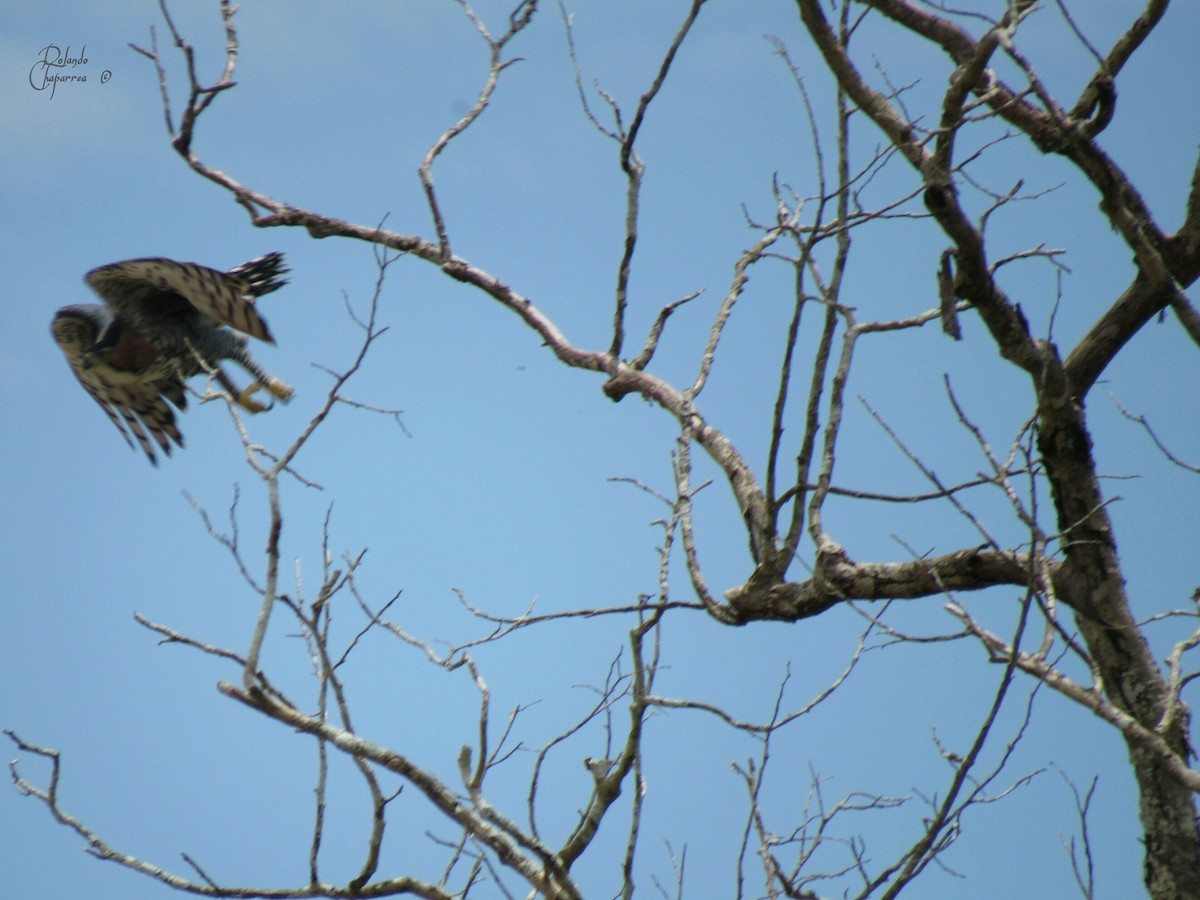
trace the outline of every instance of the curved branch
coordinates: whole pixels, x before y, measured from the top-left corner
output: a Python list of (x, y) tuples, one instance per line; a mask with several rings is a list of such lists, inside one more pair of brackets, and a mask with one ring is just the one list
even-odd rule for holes
[(227, 682), (220, 682), (217, 687), (223, 694), (297, 730), (321, 739), (352, 757), (369, 760), (409, 781), (443, 814), (460, 825), (475, 838), (494, 852), (503, 864), (511, 868), (538, 890), (553, 898), (579, 898), (580, 893), (551, 849), (527, 836), (520, 843), (535, 850), (539, 859), (532, 859), (521, 850), (508, 828), (501, 827), (463, 801), (442, 782), (401, 754), (342, 729), (280, 704), (257, 689), (246, 690)]
[(49, 786), (44, 789), (37, 787), (19, 774), (16, 761), (10, 762), (11, 775), (17, 790), (42, 802), (58, 822), (70, 828), (87, 842), (89, 853), (100, 859), (114, 862), (126, 868), (147, 876), (175, 890), (198, 896), (222, 898), (257, 898), (261, 900), (287, 900), (291, 898), (326, 897), (332, 898), (377, 897), (411, 894), (430, 900), (451, 900), (456, 896), (434, 885), (409, 877), (399, 877), (373, 883), (361, 891), (324, 883), (311, 883), (295, 888), (275, 888), (223, 887), (213, 883), (200, 871), (205, 883), (198, 883), (169, 872), (151, 863), (115, 849), (77, 818), (61, 808), (58, 799), (58, 788), (61, 775), (61, 755), (59, 751), (26, 742), (10, 729), (4, 731), (21, 751), (44, 757), (51, 761), (52, 771)]
[(489, 46), (490, 59), (487, 79), (479, 93), (475, 103), (465, 116), (444, 132), (429, 149), (419, 168), (419, 174), (438, 237), (439, 254), (444, 258), (450, 258), (451, 251), (447, 228), (436, 194), (432, 177), (432, 164), (453, 139), (466, 130), (486, 110), (498, 82), (500, 73), (516, 60), (502, 61), (502, 54), (506, 44), (529, 24), (537, 7), (537, 0), (522, 0), (510, 18), (510, 29), (498, 39), (493, 38), (466, 0), (458, 0), (465, 13)]

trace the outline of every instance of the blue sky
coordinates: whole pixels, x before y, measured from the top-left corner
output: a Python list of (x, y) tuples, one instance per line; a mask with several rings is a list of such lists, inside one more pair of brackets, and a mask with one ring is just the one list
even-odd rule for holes
[[(255, 348), (264, 366), (296, 387), (296, 400), (248, 422), (256, 442), (282, 449), (322, 403), (330, 369), (350, 362), (360, 337), (343, 304), (364, 310), (376, 275), (368, 246), (255, 227), (229, 196), (189, 171), (168, 146), (153, 67), (126, 44), (167, 40), (154, 2), (95, 8), (51, 0), (0, 12), (0, 207), (6, 211), (0, 376), (7, 411), (0, 435), (5, 619), (0, 631), (0, 725), (64, 753), (62, 805), (120, 849), (186, 875), (185, 851), (222, 883), (284, 886), (304, 883), (315, 752), (310, 743), (220, 697), (213, 685), (239, 673), (193, 651), (161, 645), (132, 619), (133, 611), (211, 643), (244, 651), (259, 604), (184, 497), (190, 494), (223, 528), (237, 484), (239, 527), (248, 560), (261, 567), (266, 503), (223, 406), (195, 404), (180, 420), (188, 448), (154, 469), (126, 446), (72, 378), (47, 331), (57, 306), (92, 300), (82, 274), (112, 260), (161, 255), (225, 268), (274, 249), (288, 254), (292, 283), (263, 302), (279, 346)], [(284, 561), (316, 589), (327, 509), (334, 557), (368, 548), (359, 587), (374, 604), (403, 591), (393, 618), (431, 642), (480, 636), (453, 593), (497, 614), (626, 604), (657, 587), (660, 504), (614, 476), (671, 492), (672, 422), (636, 398), (609, 403), (596, 376), (561, 368), (510, 313), (416, 260), (391, 267), (380, 314), (389, 328), (346, 393), (364, 403), (403, 410), (403, 429), (389, 419), (339, 407), (296, 462), (323, 491), (284, 484)], [(203, 118), (195, 148), (204, 160), (263, 192), (338, 218), (431, 236), (417, 169), (430, 142), (469, 108), (486, 72), (486, 48), (453, 1), (242, 4), (238, 82)], [(650, 115), (638, 150), (648, 166), (628, 330), (636, 348), (662, 305), (704, 288), (669, 324), (654, 369), (675, 384), (689, 381), (738, 254), (755, 240), (742, 215), (771, 219), (773, 175), (807, 195), (814, 190), (812, 145), (793, 80), (764, 34), (782, 37), (805, 76), (829, 141), (830, 88), (788, 2), (710, 2)], [(445, 152), (434, 173), (456, 252), (530, 296), (579, 347), (607, 347), (625, 204), (616, 150), (581, 114), (558, 10), (549, 4), (516, 43), (491, 110)], [(827, 801), (856, 790), (914, 798), (903, 808), (855, 820), (880, 863), (915, 839), (926, 795), (949, 780), (931, 735), (959, 748), (970, 739), (1000, 675), (976, 646), (961, 642), (872, 651), (839, 695), (776, 739), (767, 794), (772, 826), (784, 832), (799, 819), (813, 770), (824, 777)], [(946, 862), (969, 881), (931, 870), (915, 897), (1071, 896), (1073, 879), (1060, 841), (1075, 829), (1071, 794), (1053, 765), (1084, 786), (1100, 776), (1091, 825), (1101, 898), (1140, 892), (1141, 849), (1124, 748), (1114, 733), (1047, 690), (1005, 781), (1048, 769), (1004, 802), (976, 810)], [(1139, 616), (1183, 606), (1195, 583), (1198, 481), (1165, 463), (1108, 398), (1148, 417), (1164, 441), (1191, 462), (1200, 443), (1200, 358), (1172, 319), (1139, 333), (1089, 400), (1098, 462), (1109, 481), (1129, 586)], [(969, 315), (960, 344), (933, 330), (861, 343), (849, 395), (864, 397), (946, 480), (968, 479), (986, 463), (946, 402), (941, 375), (1001, 451), (1028, 415), (1031, 392)], [(668, 846), (687, 849), (686, 896), (730, 896), (745, 790), (729, 767), (760, 749), (696, 712), (657, 713), (647, 728), (648, 801), (638, 871), (643, 892), (672, 879)], [(811, 622), (732, 629), (683, 615), (665, 625), (660, 693), (722, 704), (742, 719), (766, 720), (788, 670), (784, 709), (802, 706), (842, 671), (862, 624), (850, 610)], [(1057, 190), (1001, 211), (992, 223), (993, 257), (1041, 243), (1068, 250), (1054, 337), (1067, 349), (1128, 282), (1130, 258), (1067, 167), (1012, 140), (993, 149), (975, 173), (993, 189)], [(1200, 11), (1180, 3), (1121, 78), (1118, 115), (1101, 143), (1132, 175), (1167, 231), (1179, 221), (1200, 134), (1200, 111), (1177, 96), (1200, 75), (1194, 51)], [(396, 642), (377, 635), (357, 650), (347, 676), (362, 733), (395, 744), (454, 784), (457, 749), (472, 738), (477, 700), (464, 672), (442, 673)], [(537, 748), (586, 712), (631, 623), (604, 619), (547, 626), (478, 651), (499, 719), (523, 704), (517, 736)], [(734, 315), (701, 405), (760, 471), (790, 285), (786, 266), (761, 265)], [(153, 898), (167, 889), (94, 858), (33, 801), (0, 789), (0, 880), (15, 897)], [(570, 4), (586, 84), (595, 77), (630, 114), (688, 5), (607, 1)], [(848, 288), (861, 320), (914, 314), (937, 304), (933, 273), (945, 242), (926, 223), (861, 232)], [(972, 544), (974, 534), (951, 509), (885, 508), (831, 504), (827, 526), (856, 559), (889, 560)], [(868, 490), (922, 491), (926, 483), (854, 400), (837, 462), (841, 482)], [(729, 491), (718, 482), (700, 496), (697, 533), (707, 581), (718, 591), (745, 581), (751, 566)], [(933, 117), (948, 70), (901, 35), (864, 31), (913, 108)], [(1087, 58), (1046, 9), (1020, 35), (1049, 87), (1071, 98), (1092, 74)], [(592, 732), (551, 758), (538, 824), (552, 836), (586, 800), (589, 777), (578, 761), (602, 748)], [(325, 876), (344, 880), (357, 869), (365, 825), (360, 786), (339, 770)], [(398, 814), (384, 867), (426, 876), (439, 868), (419, 802)], [(224, 62), (216, 3), (189, 3), (172, 10), (208, 81)], [(1048, 264), (1014, 265), (1004, 281), (1036, 328), (1047, 328), (1058, 282)], [(615, 816), (579, 871), (590, 896), (611, 896), (618, 884), (623, 822)], [(304, 646), (277, 617), (265, 663), (301, 697), (311, 690)], [(29, 72), (49, 43), (86, 55), (87, 82), (33, 91)], [(523, 814), (530, 752), (493, 774), (493, 804)], [(1130, 12), (1111, 1), (1078, 13), (1093, 43), (1106, 48)], [(955, 628), (934, 597), (896, 611), (896, 622), (925, 634)], [(985, 623), (1009, 630), (1015, 598), (1003, 591), (963, 599)], [(1020, 540), (1003, 502), (980, 494), (975, 507), (1000, 536)], [(896, 164), (869, 187), (868, 203), (912, 189), (910, 175)], [(1160, 658), (1187, 630), (1169, 623), (1150, 633)], [(480, 0), (479, 16), (499, 32), (509, 7)], [(336, 618), (347, 637), (362, 624), (348, 603)], [(673, 596), (692, 599), (682, 565), (676, 563)], [(998, 745), (1017, 728), (1018, 702), (997, 731)], [(44, 765), (24, 757), (22, 774), (44, 782)], [(858, 152), (869, 155), (879, 137), (861, 131)], [(178, 114), (182, 68), (170, 58)]]

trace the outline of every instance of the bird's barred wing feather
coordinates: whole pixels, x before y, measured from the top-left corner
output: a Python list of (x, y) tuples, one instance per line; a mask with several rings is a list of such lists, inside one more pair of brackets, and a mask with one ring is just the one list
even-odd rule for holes
[(242, 265), (227, 273), (193, 263), (178, 262), (164, 258), (134, 259), (92, 269), (85, 278), (95, 291), (120, 314), (129, 316), (137, 321), (146, 322), (171, 311), (169, 306), (180, 298), (211, 319), (262, 340), (274, 343), (265, 321), (260, 317), (254, 305), (254, 298), (277, 288), (283, 284), (279, 277), (284, 271), (281, 254), (273, 253)]
[(151, 385), (136, 383), (125, 385), (108, 383), (104, 378), (85, 370), (82, 374), (78, 373), (85, 389), (98, 403), (132, 447), (129, 432), (133, 435), (151, 462), (158, 465), (151, 440), (169, 457), (172, 449), (172, 440), (177, 446), (183, 447), (183, 438), (175, 422), (174, 412), (158, 391)]
[[(220, 359), (235, 359), (275, 396), (286, 399), (291, 390), (262, 371), (245, 352), (244, 341), (234, 341), (218, 326), (224, 325), (268, 342), (273, 341), (268, 327), (255, 308), (254, 299), (282, 287), (287, 270), (281, 253), (271, 253), (224, 272), (195, 264), (160, 258), (135, 259), (103, 266), (89, 272), (85, 279), (106, 303), (62, 307), (52, 322), (51, 331), (78, 381), (103, 410), (132, 448), (135, 439), (152, 463), (157, 464), (154, 446), (169, 455), (173, 444), (183, 447), (182, 435), (176, 425), (174, 408), (185, 409), (184, 380), (198, 372), (194, 362), (199, 351), (209, 355), (205, 367), (214, 366), (220, 379)], [(239, 397), (239, 402), (253, 411), (263, 408)], [(192, 340), (205, 350), (193, 349)]]
[(158, 465), (151, 439), (165, 454), (170, 455), (173, 442), (182, 448), (183, 438), (175, 422), (174, 412), (162, 396), (182, 395), (182, 386), (174, 383), (147, 383), (130, 380), (126, 382), (116, 380), (120, 374), (114, 371), (107, 375), (98, 366), (84, 367), (80, 330), (90, 328), (68, 318), (59, 318), (53, 323), (52, 332), (73, 373), (86, 391), (97, 403), (131, 447), (135, 438), (151, 462)]

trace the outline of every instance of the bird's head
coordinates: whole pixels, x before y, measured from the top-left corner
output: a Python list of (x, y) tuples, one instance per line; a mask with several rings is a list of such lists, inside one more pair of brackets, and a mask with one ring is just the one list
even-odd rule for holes
[(101, 355), (114, 346), (119, 338), (119, 322), (108, 307), (99, 305), (78, 305), (61, 308), (56, 314), (51, 325), (53, 335), (64, 351), (76, 355), (82, 368), (90, 368)]

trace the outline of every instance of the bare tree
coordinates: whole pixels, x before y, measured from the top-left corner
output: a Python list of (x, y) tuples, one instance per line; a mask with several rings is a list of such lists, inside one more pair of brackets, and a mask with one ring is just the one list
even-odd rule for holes
[[(1154, 898), (1200, 897), (1199, 770), (1192, 767), (1191, 724), (1182, 691), (1196, 679), (1188, 656), (1200, 642), (1197, 608), (1168, 603), (1145, 622), (1134, 615), (1093, 445), (1087, 403), (1104, 373), (1139, 329), (1165, 315), (1200, 345), (1200, 315), (1184, 293), (1200, 274), (1200, 166), (1192, 174), (1182, 221), (1170, 233), (1099, 138), (1116, 117), (1120, 75), (1166, 14), (1166, 0), (1150, 0), (1107, 50), (1094, 48), (1065, 5), (998, 0), (981, 13), (897, 0), (832, 4), (795, 0), (801, 33), (772, 39), (781, 64), (795, 76), (795, 108), (810, 128), (818, 167), (803, 190), (776, 178), (766, 221), (746, 212), (754, 243), (731, 263), (732, 277), (714, 309), (692, 379), (673, 382), (655, 370), (656, 353), (675, 316), (700, 315), (694, 293), (660, 305), (645, 336), (632, 334), (645, 162), (639, 141), (706, 4), (692, 0), (645, 91), (631, 107), (589, 80), (570, 12), (521, 0), (498, 31), (459, 0), (491, 60), (473, 107), (431, 144), (418, 171), (432, 225), (427, 233), (349, 222), (274, 198), (197, 155), (194, 137), (215, 101), (233, 88), (239, 49), (234, 6), (222, 0), (226, 61), (216, 82), (203, 81), (192, 46), (162, 11), (190, 87), (181, 105), (167, 90), (172, 48), (137, 48), (157, 69), (171, 146), (194, 172), (231, 194), (257, 228), (300, 227), (315, 238), (346, 237), (374, 246), (379, 277), (357, 357), (332, 377), (326, 400), (291, 446), (276, 455), (257, 445), (239, 419), (248, 461), (262, 481), (271, 519), (264, 561), (245, 555), (234, 518), (225, 532), (203, 514), (210, 533), (226, 546), (262, 607), (246, 652), (236, 652), (143, 619), (164, 641), (186, 645), (236, 665), (241, 678), (220, 684), (223, 694), (315, 741), (319, 754), (308, 884), (270, 889), (220, 885), (192, 860), (192, 876), (175, 875), (114, 848), (59, 805), (59, 754), (12, 736), (22, 750), (54, 761), (50, 784), (40, 788), (13, 770), (18, 789), (39, 798), (97, 854), (192, 894), (249, 897), (538, 894), (554, 898), (594, 895), (577, 877), (577, 861), (596, 848), (602, 822), (622, 821), (619, 893), (631, 897), (643, 834), (645, 723), (654, 712), (689, 709), (757, 740), (761, 752), (735, 767), (747, 793), (736, 896), (895, 896), (945, 855), (961, 833), (965, 811), (1003, 798), (1033, 775), (1007, 770), (1038, 699), (1078, 705), (1124, 740), (1140, 803), (1146, 891)], [(295, 459), (337, 404), (354, 404), (344, 389), (381, 332), (375, 310), (388, 267), (401, 255), (421, 261), (513, 313), (564, 367), (596, 374), (609, 401), (641, 396), (676, 424), (672, 485), (666, 491), (628, 479), (661, 504), (658, 592), (610, 606), (498, 616), (460, 599), (484, 633), (443, 650), (388, 616), (392, 600), (365, 597), (356, 580), (361, 554), (335, 566), (326, 528), (320, 584), (284, 589), (279, 545), (282, 479), (306, 479)], [(460, 254), (432, 173), (449, 145), (478, 123), (515, 58), (511, 48), (533, 24), (563, 29), (584, 115), (610, 146), (625, 183), (624, 249), (616, 265), (610, 341), (603, 347), (578, 346), (518, 287)], [(906, 798), (855, 791), (831, 803), (815, 771), (806, 802), (784, 821), (766, 800), (773, 739), (834, 695), (870, 647), (973, 641), (1001, 675), (966, 746), (935, 745), (949, 771), (901, 852), (882, 862), (866, 851), (852, 821), (902, 805)], [(846, 416), (856, 403), (847, 386), (860, 348), (891, 341), (902, 378), (906, 335), (941, 328), (947, 346), (977, 320), (998, 355), (1025, 379), (1032, 397), (1023, 426), (999, 450), (945, 377), (946, 414), (976, 446), (985, 471), (947, 480), (910, 445), (905, 429), (863, 401), (896, 452), (929, 484), (919, 493), (886, 492), (855, 485), (836, 475)], [(1001, 143), (1061, 160), (1073, 179), (1094, 189), (1102, 216), (1132, 254), (1132, 274), (1064, 353), (1053, 340), (1054, 301), (1038, 325), (1004, 286), (1015, 265), (1065, 270), (1064, 251), (1043, 244), (997, 251), (988, 224), (1043, 193), (1020, 182), (996, 191), (976, 171)], [(722, 704), (658, 692), (663, 629), (678, 616), (706, 616), (727, 626), (801, 622), (847, 607), (862, 617), (861, 638), (841, 674), (812, 700), (791, 708), (785, 678), (767, 721), (748, 721)], [(627, 621), (626, 644), (594, 686), (595, 704), (537, 750), (524, 809), (493, 806), (491, 780), (519, 743), (520, 708), (498, 725), (477, 648), (566, 619)], [(356, 730), (342, 673), (367, 632), (387, 633), (434, 665), (468, 677), (478, 693), (478, 737), (457, 756), (457, 786)], [(793, 278), (785, 326), (769, 343), (777, 376), (762, 465), (756, 467), (701, 402), (717, 367), (761, 364), (724, 355), (723, 342), (753, 270), (784, 266)], [(902, 510), (910, 533), (926, 509), (949, 506), (966, 527), (961, 546), (891, 562), (854, 559), (833, 523), (842, 502)], [(928, 292), (899, 315), (881, 315), (852, 288), (860, 233), (925, 228)], [(319, 872), (328, 766), (340, 756), (356, 769), (370, 797), (372, 828), (359, 872), (343, 885), (324, 882)], [(430, 829), (443, 866), (435, 877), (388, 874), (379, 868), (390, 805), (402, 789), (416, 791), (452, 836)], [(1061, 16), (1095, 62), (1079, 97), (1055, 97), (1021, 46), (1035, 16)], [(290, 698), (261, 663), (271, 621), (281, 615), (305, 638), (318, 691), (315, 707)], [(911, 39), (948, 80), (933, 96), (895, 83), (885, 63), (873, 62), (868, 28)], [(595, 740), (589, 795), (550, 801), (542, 766), (581, 732)], [(704, 547), (744, 539), (749, 552), (744, 583), (720, 592), (705, 578)], [(1095, 891), (1087, 816), (1095, 784), (1082, 796), (1071, 781), (1081, 834), (1068, 844), (1080, 893)], [(795, 60), (803, 39), (811, 41), (833, 86), (833, 108), (821, 110)], [(924, 599), (948, 612), (945, 634), (917, 633), (895, 620), (899, 602)], [(725, 483), (740, 516), (715, 530), (696, 510), (711, 479)], [(329, 630), (334, 608), (361, 611), (362, 629), (339, 646)], [(1146, 628), (1163, 622), (1176, 629), (1165, 668), (1155, 660)], [(551, 801), (579, 811), (565, 832), (542, 826), (537, 816)], [(1122, 409), (1162, 449), (1166, 462), (1197, 471), (1183, 451), (1166, 447), (1146, 419)], [(998, 531), (973, 499), (988, 489), (1003, 500), (1008, 519)], [(663, 894), (685, 892), (686, 853), (673, 853), (676, 884)], [(682, 564), (691, 588), (683, 600), (671, 578)], [(895, 194), (876, 200), (885, 171)], [(979, 612), (976, 595), (1005, 610)]]

